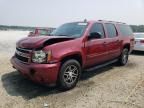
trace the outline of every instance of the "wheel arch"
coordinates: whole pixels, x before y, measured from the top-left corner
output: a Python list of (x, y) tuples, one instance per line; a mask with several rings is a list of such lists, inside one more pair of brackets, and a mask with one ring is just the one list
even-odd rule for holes
[(122, 49), (122, 51), (125, 47), (126, 48), (130, 51), (130, 43), (126, 43), (126, 45), (125, 43)]
[(72, 59), (77, 60), (80, 64), (82, 68), (83, 64), (82, 55), (79, 53), (72, 53), (74, 54), (69, 54), (62, 57), (60, 61), (61, 62), (61, 66), (65, 61)]

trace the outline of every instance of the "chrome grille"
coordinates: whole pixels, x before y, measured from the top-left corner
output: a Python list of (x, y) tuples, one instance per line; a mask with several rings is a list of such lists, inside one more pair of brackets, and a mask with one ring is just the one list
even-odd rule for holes
[(28, 49), (20, 48), (16, 48), (15, 57), (19, 60), (26, 63), (30, 62), (30, 59), (32, 50)]

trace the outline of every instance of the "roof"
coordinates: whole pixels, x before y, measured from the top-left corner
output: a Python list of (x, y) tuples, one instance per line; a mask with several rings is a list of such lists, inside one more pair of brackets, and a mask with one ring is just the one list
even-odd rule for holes
[(126, 24), (126, 23), (114, 21), (101, 20), (91, 20), (86, 22), (92, 22), (90, 23), (94, 22), (92, 23), (97, 22), (109, 23), (120, 24)]

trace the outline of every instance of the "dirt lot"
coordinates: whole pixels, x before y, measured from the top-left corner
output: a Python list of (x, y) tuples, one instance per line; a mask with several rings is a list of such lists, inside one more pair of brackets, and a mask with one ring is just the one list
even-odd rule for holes
[[(55, 87), (45, 87), (34, 83), (22, 77), (17, 71), (13, 69), (9, 61), (9, 60), (13, 53), (15, 45), (12, 45), (16, 39), (12, 42), (8, 40), (6, 44), (5, 41), (0, 40), (0, 45), (2, 45), (0, 52), (0, 80), (1, 78), (0, 85), (0, 108), (144, 108), (144, 53), (139, 53), (137, 52), (131, 55), (130, 56), (128, 64), (124, 67), (120, 67), (115, 64), (90, 72), (83, 72), (81, 79), (78, 84), (74, 89), (64, 92), (59, 91), (59, 88)], [(18, 32), (17, 35), (21, 35), (22, 34)], [(9, 49), (6, 49), (5, 46), (8, 46)], [(23, 35), (26, 33), (22, 33)], [(1, 37), (1, 32), (0, 35)]]

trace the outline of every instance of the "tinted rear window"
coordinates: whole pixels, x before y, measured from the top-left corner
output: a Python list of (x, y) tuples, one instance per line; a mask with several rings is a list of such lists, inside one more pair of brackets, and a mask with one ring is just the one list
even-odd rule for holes
[(133, 35), (132, 29), (127, 25), (121, 24), (119, 24), (119, 28), (122, 35), (124, 36), (128, 36)]

